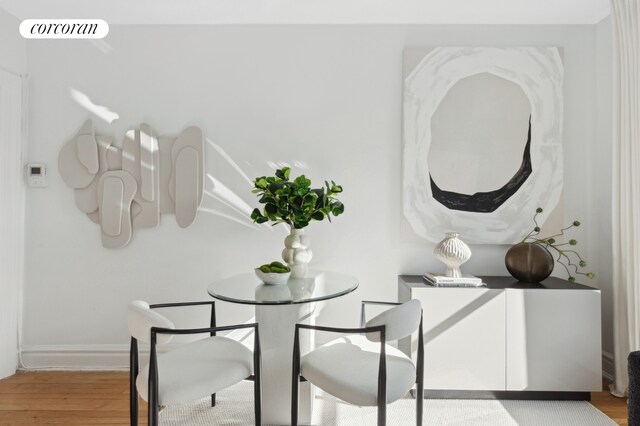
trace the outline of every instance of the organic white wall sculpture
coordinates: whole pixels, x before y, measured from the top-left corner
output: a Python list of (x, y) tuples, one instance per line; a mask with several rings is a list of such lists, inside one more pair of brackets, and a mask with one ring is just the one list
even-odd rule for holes
[(172, 147), (171, 152), (173, 167), (169, 185), (169, 192), (176, 207), (175, 211), (176, 219), (180, 227), (184, 228), (189, 226), (195, 219), (197, 210), (202, 201), (203, 191), (204, 171), (202, 167), (204, 154), (203, 135), (201, 130), (196, 127), (189, 127), (179, 135)]
[(177, 138), (156, 136), (149, 125), (144, 123), (139, 128), (127, 131), (121, 148), (114, 145), (111, 136), (96, 135), (92, 120), (87, 120), (73, 138), (64, 145), (60, 152), (58, 162), (59, 172), (67, 185), (75, 190), (75, 202), (79, 209), (87, 214), (90, 219), (101, 226), (102, 243), (105, 248), (119, 248), (127, 245), (131, 238), (133, 228), (151, 228), (159, 226), (161, 213), (175, 213), (178, 224), (184, 228), (192, 224), (195, 219), (203, 197), (204, 171), (204, 137), (200, 128), (192, 126), (184, 130)]

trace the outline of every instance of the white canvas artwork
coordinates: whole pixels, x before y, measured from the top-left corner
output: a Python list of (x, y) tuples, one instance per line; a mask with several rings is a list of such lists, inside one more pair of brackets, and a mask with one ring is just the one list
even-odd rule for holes
[(467, 243), (510, 244), (518, 242), (531, 226), (531, 219), (537, 207), (544, 207), (541, 224), (558, 204), (562, 193), (563, 66), (560, 51), (554, 47), (442, 47), (432, 49), (406, 50), (404, 56), (405, 73), (403, 115), (403, 214), (416, 234), (433, 242), (441, 241), (445, 232), (458, 231)]

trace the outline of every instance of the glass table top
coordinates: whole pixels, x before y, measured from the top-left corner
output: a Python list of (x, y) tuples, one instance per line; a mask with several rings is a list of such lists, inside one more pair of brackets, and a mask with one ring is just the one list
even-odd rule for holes
[(331, 299), (347, 294), (355, 290), (359, 284), (355, 277), (340, 273), (324, 271), (310, 270), (305, 278), (290, 278), (285, 284), (275, 285), (264, 284), (253, 272), (237, 275), (216, 281), (209, 285), (208, 292), (211, 296), (217, 299), (235, 303), (260, 305), (297, 304)]

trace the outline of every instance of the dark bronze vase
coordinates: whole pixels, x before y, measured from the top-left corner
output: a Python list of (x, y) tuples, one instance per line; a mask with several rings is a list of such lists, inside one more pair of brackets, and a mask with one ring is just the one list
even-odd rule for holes
[(505, 255), (505, 264), (510, 274), (521, 282), (538, 283), (547, 278), (553, 270), (554, 266), (554, 259), (548, 250), (540, 244), (534, 243), (518, 243), (510, 248)]

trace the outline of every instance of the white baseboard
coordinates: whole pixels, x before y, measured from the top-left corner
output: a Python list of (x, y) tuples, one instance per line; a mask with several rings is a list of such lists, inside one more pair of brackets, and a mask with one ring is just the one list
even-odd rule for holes
[[(23, 371), (40, 370), (129, 370), (129, 354), (130, 346), (126, 344), (97, 344), (95, 345), (24, 345), (20, 351), (18, 368)], [(252, 349), (253, 343), (253, 333), (242, 330), (237, 330), (225, 335), (228, 337), (241, 342)], [(141, 366), (147, 364), (149, 357), (149, 345), (140, 343), (139, 348), (140, 357), (139, 362)], [(161, 353), (175, 348), (185, 343), (182, 341), (158, 346), (158, 352)]]
[[(129, 346), (124, 344), (103, 344), (101, 345), (35, 345), (23, 346), (20, 358), (19, 369), (27, 371), (34, 370), (129, 370)], [(613, 354), (603, 350), (602, 358), (604, 379), (614, 380), (614, 365)], [(148, 348), (141, 344), (140, 351), (140, 365), (146, 364), (148, 357)], [(326, 342), (317, 341), (323, 339), (318, 339), (315, 344), (322, 344)], [(168, 349), (173, 345), (165, 345), (164, 350)]]
[(615, 376), (615, 372), (614, 359), (613, 354), (607, 351), (603, 351), (602, 356), (603, 373), (603, 377), (608, 380), (613, 381)]
[(103, 344), (105, 345), (37, 345), (23, 346), (19, 366), (19, 370), (34, 370), (45, 369), (52, 370), (61, 369), (84, 370), (129, 370), (129, 345)]

